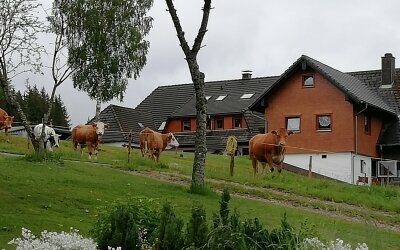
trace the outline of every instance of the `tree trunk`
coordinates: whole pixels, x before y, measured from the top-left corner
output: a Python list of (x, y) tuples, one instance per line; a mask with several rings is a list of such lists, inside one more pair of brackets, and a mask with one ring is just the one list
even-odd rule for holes
[(98, 122), (100, 121), (101, 102), (101, 91), (102, 83), (99, 79), (97, 89), (96, 111), (95, 116), (95, 121)]
[(206, 109), (207, 109), (205, 96), (204, 79), (204, 74), (200, 71), (196, 61), (192, 61), (188, 60), (188, 65), (191, 73), (194, 86), (195, 90), (196, 100), (196, 125), (195, 148), (195, 152), (193, 165), (192, 180), (192, 185), (202, 187), (204, 186), (204, 175), (206, 156), (207, 151), (206, 142)]
[(192, 48), (190, 48), (185, 38), (185, 34), (180, 23), (177, 13), (172, 0), (166, 0), (167, 6), (176, 30), (180, 45), (186, 57), (186, 59), (194, 86), (196, 98), (196, 122), (195, 153), (192, 176), (192, 186), (197, 186), (201, 188), (204, 186), (204, 174), (206, 155), (207, 151), (206, 144), (206, 107), (204, 75), (200, 70), (197, 61), (197, 55), (201, 47), (204, 36), (207, 31), (207, 27), (211, 5), (211, 0), (204, 0), (203, 15), (200, 27)]

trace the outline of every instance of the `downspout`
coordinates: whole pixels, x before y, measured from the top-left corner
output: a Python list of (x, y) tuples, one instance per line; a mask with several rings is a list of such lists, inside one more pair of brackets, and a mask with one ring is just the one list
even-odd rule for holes
[(364, 108), (355, 115), (355, 155), (353, 156), (351, 169), (352, 175), (352, 184), (354, 184), (354, 164), (355, 158), (358, 154), (358, 116), (365, 111), (368, 107), (368, 103), (366, 103)]

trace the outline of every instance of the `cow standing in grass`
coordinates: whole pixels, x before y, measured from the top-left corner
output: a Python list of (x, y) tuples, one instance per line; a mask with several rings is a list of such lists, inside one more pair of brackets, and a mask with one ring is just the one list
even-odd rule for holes
[(79, 143), (81, 150), (81, 155), (83, 155), (83, 148), (87, 146), (88, 148), (89, 158), (90, 160), (93, 152), (97, 160), (98, 147), (101, 137), (104, 133), (105, 129), (109, 127), (108, 124), (101, 122), (97, 122), (92, 124), (86, 125), (79, 125), (75, 126), (72, 130), (72, 138), (73, 146), (76, 151)]
[(8, 129), (11, 128), (11, 123), (12, 125), (14, 116), (9, 116), (6, 111), (0, 108), (0, 130), (5, 130), (6, 137), (6, 141), (9, 142), (8, 133)]
[(165, 150), (168, 147), (178, 147), (179, 145), (176, 139), (172, 133), (164, 134), (159, 133), (148, 128), (144, 128), (139, 134), (140, 148), (142, 156), (147, 155), (158, 162), (161, 152)]
[[(44, 146), (48, 151), (52, 152), (54, 147), (59, 147), (59, 136), (61, 135), (56, 134), (55, 130), (53, 128), (46, 126), (45, 127), (44, 134), (45, 132), (44, 141)], [(39, 124), (34, 127), (34, 135), (37, 140), (39, 139), (42, 133), (43, 125), (44, 124)]]
[(253, 174), (256, 175), (258, 171), (258, 162), (261, 162), (263, 167), (263, 173), (264, 173), (266, 162), (269, 165), (271, 172), (274, 170), (273, 162), (278, 166), (278, 172), (281, 173), (282, 169), (285, 152), (285, 147), (287, 140), (288, 136), (292, 134), (292, 131), (288, 131), (284, 128), (280, 128), (279, 130), (274, 130), (269, 133), (265, 134), (258, 134), (251, 138), (249, 142), (249, 155), (252, 162), (253, 170)]

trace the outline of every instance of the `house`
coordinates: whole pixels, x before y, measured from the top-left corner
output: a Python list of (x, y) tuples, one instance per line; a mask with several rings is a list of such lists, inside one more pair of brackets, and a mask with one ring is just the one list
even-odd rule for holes
[[(385, 181), (400, 177), (400, 69), (395, 69), (395, 58), (389, 53), (382, 56), (382, 69), (378, 70), (351, 72), (342, 72), (307, 56), (303, 55), (280, 76), (252, 78), (251, 72), (244, 71), (241, 79), (206, 82), (205, 87), (207, 103), (207, 148), (209, 152), (219, 153), (224, 151), (227, 137), (233, 134), (238, 140), (238, 153), (247, 155), (249, 138), (258, 133), (271, 131), (282, 126), (295, 132), (289, 140), (285, 162), (298, 168), (308, 170), (311, 161), (313, 172), (348, 183), (356, 183), (361, 180), (364, 184), (371, 184), (374, 180)], [(196, 123), (195, 97), (192, 83), (158, 87), (134, 109), (111, 105), (100, 113), (101, 121), (109, 122), (111, 126), (104, 135), (103, 142), (121, 145), (127, 144), (129, 130), (133, 132), (133, 145), (138, 146), (137, 133), (145, 126), (161, 132), (173, 132), (179, 141), (181, 150), (194, 151)]]
[(350, 183), (357, 183), (358, 179), (370, 184), (373, 178), (384, 182), (387, 177), (399, 178), (400, 167), (396, 160), (400, 160), (400, 125), (399, 121), (400, 109), (400, 80), (398, 76), (394, 57), (388, 53), (382, 59), (382, 70), (344, 73), (307, 56), (302, 56), (279, 77), (276, 82), (261, 95), (249, 108), (254, 111), (263, 112), (268, 125), (266, 130), (271, 132), (274, 128), (285, 127), (294, 132), (289, 141), (285, 162), (303, 169), (308, 169), (311, 161), (313, 171), (325, 176)]
[[(121, 145), (127, 145), (129, 131), (133, 131), (133, 145), (138, 147), (138, 140), (137, 133), (145, 126), (164, 133), (173, 132), (180, 144), (180, 149), (186, 151), (194, 151), (195, 141), (196, 119), (194, 88), (192, 84), (179, 84), (181, 85), (159, 86), (134, 109), (122, 107), (115, 105), (110, 105), (100, 113), (100, 120), (110, 123), (110, 129), (106, 131), (102, 141), (108, 144)], [(262, 94), (264, 90), (272, 85), (278, 77), (251, 78), (251, 72), (245, 71), (240, 79), (209, 82), (205, 83), (207, 106), (207, 129), (206, 134), (208, 151), (212, 153), (222, 153), (225, 149), (227, 137), (233, 135), (238, 139), (238, 154), (248, 154), (248, 141), (252, 136), (265, 130), (265, 121), (262, 113), (248, 110), (249, 106)]]

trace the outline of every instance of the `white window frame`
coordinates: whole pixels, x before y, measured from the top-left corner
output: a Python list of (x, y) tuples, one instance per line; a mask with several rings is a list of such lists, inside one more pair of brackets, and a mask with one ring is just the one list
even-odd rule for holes
[(244, 99), (249, 99), (253, 97), (254, 95), (254, 93), (246, 93), (248, 94), (244, 94), (239, 98)]
[(221, 95), (217, 97), (216, 100), (216, 101), (220, 101), (224, 100), (227, 96), (228, 95)]

